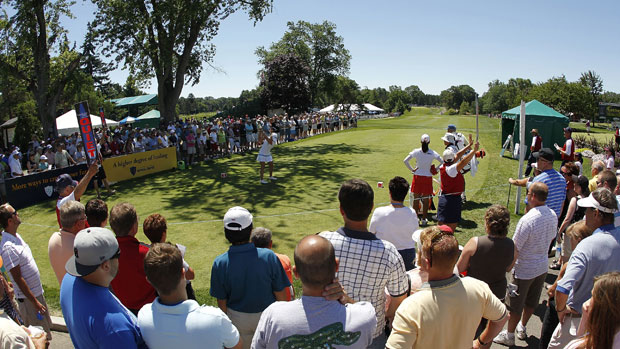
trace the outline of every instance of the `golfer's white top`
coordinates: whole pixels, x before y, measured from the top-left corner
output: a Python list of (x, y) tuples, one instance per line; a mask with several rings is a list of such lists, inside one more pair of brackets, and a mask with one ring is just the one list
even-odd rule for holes
[(264, 138), (263, 143), (259, 151), (259, 155), (261, 155), (266, 156), (271, 155), (271, 150), (273, 147), (275, 143), (275, 140), (272, 139), (272, 144), (269, 144), (268, 140)]
[(414, 158), (416, 159), (417, 170), (415, 171), (415, 175), (421, 176), (425, 176), (429, 177), (433, 175), (430, 171), (433, 160), (437, 160), (441, 165), (443, 162), (441, 156), (436, 152), (430, 149), (426, 153), (420, 148), (412, 150), (404, 160), (405, 165), (413, 172), (413, 169), (409, 163), (410, 160)]

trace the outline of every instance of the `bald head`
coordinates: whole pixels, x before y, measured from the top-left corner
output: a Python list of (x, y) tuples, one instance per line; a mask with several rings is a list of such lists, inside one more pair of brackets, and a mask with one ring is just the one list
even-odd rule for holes
[(327, 285), (332, 283), (337, 267), (334, 248), (328, 240), (318, 235), (312, 235), (303, 238), (296, 247), (294, 253), (294, 260), (297, 273), (304, 286), (314, 288), (322, 288)]

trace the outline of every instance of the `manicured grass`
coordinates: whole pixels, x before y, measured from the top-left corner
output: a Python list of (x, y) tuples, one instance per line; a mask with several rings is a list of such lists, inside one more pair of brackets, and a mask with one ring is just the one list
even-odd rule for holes
[(190, 114), (186, 114), (180, 115), (180, 118), (185, 120), (185, 119), (189, 118), (200, 119), (205, 118), (209, 118), (216, 115), (218, 113), (216, 112), (202, 112), (204, 113)]
[[(475, 116), (440, 116), (428, 108), (422, 116), (417, 108), (403, 116), (382, 120), (361, 121), (357, 129), (331, 133), (277, 146), (273, 150), (277, 180), (267, 185), (259, 184), (256, 153), (233, 156), (229, 159), (221, 159), (183, 171), (176, 170), (120, 183), (114, 186), (118, 193), (106, 200), (109, 208), (120, 202), (131, 202), (139, 213), (140, 229), (137, 238), (141, 241), (147, 241), (142, 232), (141, 223), (150, 213), (160, 213), (168, 219), (168, 240), (187, 246), (186, 260), (197, 271), (193, 284), (200, 302), (214, 305), (215, 301), (208, 294), (211, 266), (214, 258), (229, 248), (224, 236), (221, 219), (228, 208), (237, 205), (244, 206), (252, 212), (255, 218), (255, 226), (266, 226), (274, 232), (274, 250), (292, 257), (294, 248), (301, 237), (326, 230), (335, 230), (343, 224), (338, 208), (337, 192), (341, 183), (349, 178), (363, 178), (375, 188), (375, 207), (389, 203), (388, 189), (377, 189), (377, 181), (387, 182), (398, 174), (410, 180), (411, 175), (402, 161), (409, 151), (420, 146), (420, 135), (427, 132), (431, 138), (431, 148), (441, 154), (444, 147), (440, 139), (449, 123), (455, 124), (459, 132), (475, 134)], [(471, 236), (484, 234), (484, 211), (492, 204), (506, 204), (508, 192), (507, 177), (516, 177), (518, 161), (500, 157), (500, 131), (499, 120), (480, 116), (480, 142), (488, 154), (480, 163), (476, 177), (466, 176), (468, 202), (464, 205), (463, 222), (456, 235), (463, 246)], [(50, 266), (47, 254), (47, 244), (50, 234), (57, 230), (54, 202), (49, 201), (19, 211), (24, 222), (18, 231), (30, 245), (40, 270), (42, 280), (47, 290), (46, 296), (53, 313), (59, 314), (58, 297), (58, 285)], [(510, 202), (512, 212), (515, 200), (516, 188), (512, 188)], [(90, 190), (81, 201), (85, 203), (95, 195)], [(513, 215), (511, 232), (519, 217)], [(220, 176), (224, 171), (228, 176), (224, 180)], [(296, 282), (298, 293), (300, 284)]]

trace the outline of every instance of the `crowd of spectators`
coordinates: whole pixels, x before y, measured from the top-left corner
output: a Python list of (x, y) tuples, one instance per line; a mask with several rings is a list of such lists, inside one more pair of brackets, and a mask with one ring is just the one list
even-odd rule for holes
[[(319, 134), (341, 130), (356, 126), (358, 116), (354, 113), (340, 113), (318, 114), (303, 113), (298, 115), (254, 116), (203, 119), (187, 118), (155, 128), (141, 128), (126, 124), (110, 129), (96, 129), (96, 135), (98, 152), (104, 158), (176, 146), (179, 158), (190, 164), (223, 156), (252, 150), (258, 147), (258, 133), (261, 129), (278, 135), (277, 139), (279, 143), (300, 139)], [(53, 139), (41, 140), (34, 134), (27, 149), (23, 150), (16, 146), (10, 146), (1, 151), (0, 173), (4, 179), (31, 174), (51, 169), (60, 169), (68, 166), (87, 162), (80, 134), (76, 132), (69, 135), (60, 135)]]
[[(552, 246), (560, 246), (558, 279), (547, 291), (549, 299), (540, 337), (540, 348), (611, 348), (620, 344), (618, 315), (620, 272), (619, 182), (614, 172), (603, 169), (596, 173), (594, 190), (589, 194), (588, 181), (572, 161), (564, 161), (559, 174), (553, 167), (553, 153), (545, 147), (533, 154), (534, 177), (509, 182), (527, 187), (526, 213), (519, 219), (512, 238), (508, 238), (510, 215), (506, 207), (493, 204), (485, 213), (485, 234), (471, 238), (461, 250), (453, 229), (446, 224), (419, 229), (416, 211), (403, 205), (410, 184), (400, 176), (390, 180), (390, 205), (373, 210), (374, 193), (369, 183), (355, 178), (342, 183), (338, 195), (343, 227), (302, 238), (295, 248), (293, 266), (289, 257), (275, 253), (272, 232), (266, 227), (255, 227), (253, 213), (240, 206), (231, 207), (223, 217), (223, 235), (231, 245), (212, 262), (209, 294), (217, 300), (217, 307), (201, 306), (195, 299), (190, 281), (201, 277), (184, 261), (187, 247), (168, 243), (167, 220), (157, 213), (149, 216), (141, 223), (150, 244), (135, 239), (140, 222), (135, 208), (129, 203), (118, 203), (109, 210), (105, 202), (96, 198), (84, 205), (76, 201), (82, 193), (82, 184), (63, 179), (57, 183), (64, 194), (57, 205), (60, 230), (49, 238), (48, 257), (60, 286), (60, 305), (73, 343), (77, 348), (122, 347), (320, 348), (338, 346), (357, 348), (434, 348), (489, 347), (492, 341), (509, 346), (528, 338), (527, 323), (539, 303), (549, 268), (548, 257)], [(0, 303), (6, 311), (0, 329), (5, 337), (40, 347), (41, 338), (26, 333), (12, 324), (42, 326), (46, 342), (51, 340), (50, 322), (37, 265), (26, 242), (17, 231), (21, 222), (18, 212), (9, 204), (0, 205), (0, 224), (3, 228), (0, 255), (12, 281), (0, 280)], [(301, 295), (294, 294), (293, 275), (301, 281)], [(96, 163), (89, 168), (90, 179), (96, 171)]]

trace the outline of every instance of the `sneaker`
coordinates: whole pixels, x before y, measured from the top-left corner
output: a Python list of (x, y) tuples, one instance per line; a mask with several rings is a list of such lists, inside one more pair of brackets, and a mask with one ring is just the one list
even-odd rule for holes
[(263, 184), (268, 184), (269, 182), (268, 181), (263, 179), (264, 180), (260, 180), (260, 183)]
[(419, 225), (424, 227), (428, 225), (427, 219), (422, 219), (420, 223), (421, 224)]
[(494, 343), (501, 344), (507, 346), (514, 346), (515, 342), (515, 339), (514, 334), (510, 334), (506, 331), (508, 330), (504, 330), (498, 334), (493, 340)]
[(528, 336), (526, 332), (526, 327), (525, 327), (519, 322), (516, 328), (515, 334), (516, 332), (516, 337), (521, 340), (526, 340), (526, 339)]
[(277, 180), (277, 178), (273, 176), (270, 176), (269, 179), (272, 180)]

